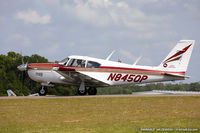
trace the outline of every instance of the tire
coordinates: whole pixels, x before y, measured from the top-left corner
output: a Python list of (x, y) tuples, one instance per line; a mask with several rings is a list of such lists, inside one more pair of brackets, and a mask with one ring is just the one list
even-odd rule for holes
[(45, 96), (47, 93), (48, 92), (47, 87), (44, 87), (44, 86), (38, 90), (40, 91), (38, 92), (40, 96)]
[(81, 90), (78, 89), (78, 95), (81, 95), (82, 96), (87, 94), (87, 89), (85, 87), (85, 91)]
[(90, 87), (88, 90), (88, 94), (91, 95), (96, 95), (97, 93), (97, 89), (94, 87)]

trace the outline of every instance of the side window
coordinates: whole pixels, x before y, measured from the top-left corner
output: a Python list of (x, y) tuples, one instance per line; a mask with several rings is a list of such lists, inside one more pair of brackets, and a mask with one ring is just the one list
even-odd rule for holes
[(75, 67), (79, 65), (78, 60), (76, 59), (74, 59), (74, 61), (71, 66), (74, 66)]
[(87, 66), (87, 68), (99, 68), (100, 66), (100, 64), (96, 62), (90, 61), (88, 61)]
[(85, 67), (85, 63), (86, 61), (85, 60), (77, 59), (71, 59), (68, 64), (68, 66), (81, 67)]
[(85, 67), (85, 65), (86, 61), (84, 60), (82, 60), (81, 65), (80, 63), (81, 67)]

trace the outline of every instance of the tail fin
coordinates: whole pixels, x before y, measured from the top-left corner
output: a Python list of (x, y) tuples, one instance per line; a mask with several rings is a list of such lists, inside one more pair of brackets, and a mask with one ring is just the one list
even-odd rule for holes
[(11, 90), (7, 90), (8, 97), (9, 96), (16, 96), (16, 94)]
[(192, 51), (194, 46), (195, 40), (180, 40), (177, 44), (168, 55), (162, 62), (159, 66), (162, 70), (171, 71), (183, 72), (185, 73), (187, 69), (188, 64), (191, 56)]

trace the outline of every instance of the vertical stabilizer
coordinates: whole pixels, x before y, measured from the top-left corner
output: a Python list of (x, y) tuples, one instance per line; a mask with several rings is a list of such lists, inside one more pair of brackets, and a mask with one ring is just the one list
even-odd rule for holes
[(16, 94), (11, 90), (7, 90), (8, 97), (9, 96), (16, 96)]
[(193, 40), (180, 40), (177, 44), (168, 55), (162, 62), (159, 66), (161, 69), (162, 70), (169, 71), (186, 72), (191, 55), (194, 45), (195, 41)]

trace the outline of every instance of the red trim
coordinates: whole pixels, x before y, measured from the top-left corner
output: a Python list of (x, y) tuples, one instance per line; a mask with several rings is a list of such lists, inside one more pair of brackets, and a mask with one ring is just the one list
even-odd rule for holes
[(180, 51), (175, 54), (164, 61), (165, 62), (166, 62), (172, 58), (184, 53), (185, 53), (192, 44), (191, 42), (191, 44), (184, 48)]
[(166, 73), (172, 73), (185, 75), (185, 72), (184, 71), (182, 72), (166, 71), (154, 70), (145, 69), (135, 68), (130, 68), (116, 67), (102, 66), (99, 68), (106, 69), (114, 69), (127, 70), (136, 71), (140, 71), (153, 72)]
[(75, 68), (79, 68), (77, 67), (66, 66), (60, 65), (59, 67), (59, 71), (75, 71)]
[(27, 65), (29, 66), (27, 67), (51, 67), (49, 68), (54, 67), (59, 67), (59, 71), (75, 71), (75, 67), (72, 67), (60, 65), (56, 63), (32, 63)]
[[(146, 69), (137, 68), (133, 68), (117, 67), (106, 66), (102, 66), (98, 69), (113, 69), (122, 70), (137, 71), (153, 72), (157, 72), (165, 74), (163, 73), (171, 73), (185, 75), (185, 72), (184, 71), (180, 72), (168, 71), (152, 70)], [(31, 63), (33, 64), (28, 64), (28, 67), (59, 67), (59, 71), (75, 71), (76, 68), (80, 68), (79, 67), (75, 67), (67, 66), (60, 65), (56, 63)]]
[(56, 63), (32, 63), (27, 65), (29, 66), (27, 67), (59, 67), (60, 65)]

